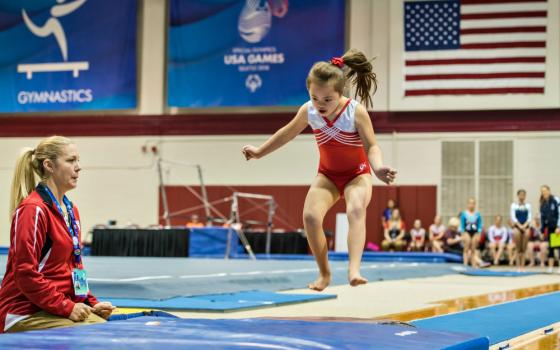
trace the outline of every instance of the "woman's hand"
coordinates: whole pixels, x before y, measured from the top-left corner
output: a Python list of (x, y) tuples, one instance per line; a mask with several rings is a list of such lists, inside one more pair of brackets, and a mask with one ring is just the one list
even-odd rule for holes
[(397, 172), (395, 169), (388, 167), (381, 167), (377, 169), (374, 169), (374, 173), (378, 179), (385, 183), (389, 185), (394, 182)]
[(259, 159), (261, 156), (258, 148), (254, 146), (250, 145), (247, 145), (242, 148), (242, 152), (246, 159), (247, 160), (249, 160), (253, 158), (255, 159)]
[(73, 321), (76, 322), (81, 322), (86, 320), (93, 310), (93, 308), (83, 303), (76, 303), (73, 308), (72, 312), (68, 318)]
[(109, 302), (99, 302), (94, 306), (92, 312), (105, 319), (108, 319), (111, 314), (116, 308)]

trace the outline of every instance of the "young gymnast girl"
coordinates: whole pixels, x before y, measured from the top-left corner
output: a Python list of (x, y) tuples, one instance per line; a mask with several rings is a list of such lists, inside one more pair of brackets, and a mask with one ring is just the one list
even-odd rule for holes
[[(307, 234), (309, 244), (317, 262), (320, 274), (316, 281), (309, 284), (310, 289), (321, 291), (327, 287), (331, 280), (331, 273), (328, 261), (328, 248), (322, 225), (324, 217), (329, 209), (343, 196), (346, 201), (346, 211), (349, 223), (348, 243), (349, 259), (348, 279), (351, 286), (357, 286), (368, 282), (360, 273), (360, 264), (366, 238), (366, 209), (370, 201), (372, 192), (372, 181), (371, 170), (382, 182), (389, 184), (393, 182), (397, 172), (393, 168), (383, 165), (382, 152), (376, 141), (371, 121), (366, 108), (372, 104), (370, 90), (377, 87), (375, 74), (372, 70), (372, 64), (361, 51), (350, 50), (341, 57), (334, 57), (328, 62), (318, 62), (313, 65), (307, 77), (307, 88), (311, 99), (301, 106), (293, 120), (280, 129), (259, 147), (245, 145), (242, 150), (247, 160), (261, 158), (276, 150), (297, 136), (309, 125), (312, 129), (318, 145), (320, 157), (318, 174), (309, 190), (304, 204), (303, 215), (304, 227)], [(366, 106), (343, 95), (349, 81), (356, 89), (356, 94)]]

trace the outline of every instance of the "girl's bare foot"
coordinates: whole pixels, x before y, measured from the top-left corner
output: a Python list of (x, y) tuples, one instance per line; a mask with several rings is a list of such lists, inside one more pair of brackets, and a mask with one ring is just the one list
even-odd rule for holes
[(349, 284), (354, 287), (360, 285), (367, 284), (368, 280), (360, 275), (358, 272), (357, 274), (355, 274), (349, 275)]
[(320, 275), (314, 282), (309, 284), (308, 287), (309, 289), (317, 291), (322, 291), (329, 285), (331, 280), (331, 276), (329, 275)]

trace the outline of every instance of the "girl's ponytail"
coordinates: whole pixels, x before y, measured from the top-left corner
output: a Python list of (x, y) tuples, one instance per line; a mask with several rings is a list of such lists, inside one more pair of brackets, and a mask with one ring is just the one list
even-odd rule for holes
[[(372, 64), (362, 52), (354, 49), (348, 51), (341, 57), (343, 64), (349, 68), (348, 72), (346, 75), (347, 80), (356, 87), (356, 97), (359, 97), (366, 107), (372, 107), (373, 103), (371, 95), (377, 91), (377, 82), (376, 75), (373, 71)], [(373, 93), (371, 94), (370, 93), (373, 87)]]

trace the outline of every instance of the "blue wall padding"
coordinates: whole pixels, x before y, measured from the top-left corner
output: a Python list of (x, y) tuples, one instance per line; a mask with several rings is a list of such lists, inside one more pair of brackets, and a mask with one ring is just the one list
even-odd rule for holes
[[(228, 232), (228, 228), (190, 228), (189, 245), (189, 256), (216, 255), (223, 257), (226, 251)], [(233, 230), (230, 239), (231, 245), (230, 256), (233, 256), (242, 251), (242, 247), (239, 246), (237, 234)]]
[(221, 312), (274, 306), (290, 304), (331, 299), (336, 298), (336, 295), (326, 294), (285, 294), (263, 291), (244, 291), (244, 292), (204, 295), (185, 297), (177, 297), (161, 300), (126, 298), (101, 298), (105, 301), (109, 301), (114, 305), (119, 307), (180, 310), (197, 311), (208, 311)]
[(488, 339), (467, 334), (425, 330), (401, 325), (384, 325), (369, 323), (329, 322), (316, 322), (284, 320), (251, 319), (231, 320), (181, 319), (146, 317), (132, 319), (88, 326), (9, 334), (0, 336), (0, 348), (10, 348), (29, 349), (33, 348), (64, 349), (125, 349), (129, 350), (146, 349), (187, 349), (191, 350), (254, 349), (287, 349), (310, 350), (344, 349), (411, 350), (429, 349), (462, 350), (488, 350)]
[(477, 269), (468, 269), (460, 272), (462, 274), (470, 276), (493, 277), (520, 277), (533, 275), (538, 274), (533, 272), (527, 272), (505, 271), (485, 270)]
[(435, 330), (458, 331), (488, 336), (492, 345), (497, 344), (550, 325), (560, 321), (560, 292), (553, 293), (492, 306), (436, 317), (415, 321), (411, 324), (424, 329)]

